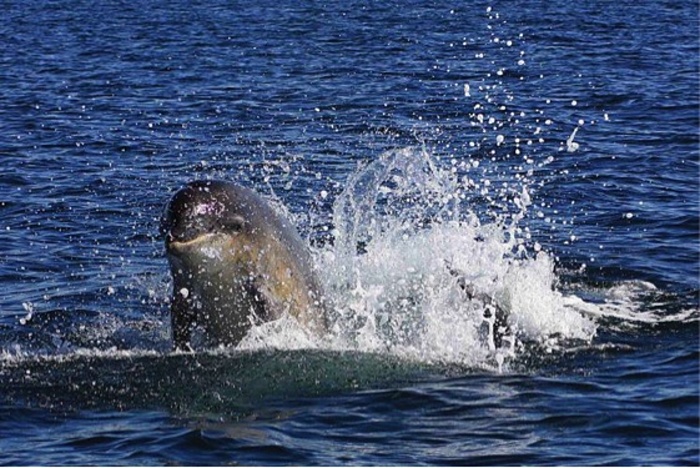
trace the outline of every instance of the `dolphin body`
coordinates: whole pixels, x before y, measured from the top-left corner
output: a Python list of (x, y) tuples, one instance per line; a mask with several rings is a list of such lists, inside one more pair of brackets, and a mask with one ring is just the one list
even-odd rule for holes
[(203, 330), (206, 346), (236, 346), (253, 325), (278, 319), (287, 314), (314, 333), (323, 334), (327, 326), (319, 283), (314, 272), (309, 250), (291, 223), (279, 215), (254, 191), (229, 182), (210, 180), (192, 182), (175, 193), (165, 209), (161, 221), (173, 282), (171, 309), (172, 333), (176, 349), (192, 349), (192, 333), (195, 327)]

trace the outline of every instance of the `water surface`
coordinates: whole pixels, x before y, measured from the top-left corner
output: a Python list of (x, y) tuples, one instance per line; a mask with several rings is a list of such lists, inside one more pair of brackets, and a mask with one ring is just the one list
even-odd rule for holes
[[(446, 1), (358, 2), (154, 2), (146, 6), (126, 1), (9, 2), (0, 21), (0, 213), (0, 462), (7, 464), (531, 464), (697, 465), (700, 460), (698, 404), (698, 5), (694, 2), (477, 2), (472, 5)], [(157, 226), (162, 208), (175, 189), (198, 178), (221, 178), (254, 187), (294, 221), (310, 244), (333, 310), (333, 334), (323, 339), (310, 338), (288, 321), (255, 328), (238, 349), (171, 353), (168, 310), (170, 281)], [(497, 338), (483, 317), (490, 301), (509, 313), (505, 339)], [(470, 300), (465, 283), (481, 294)]]

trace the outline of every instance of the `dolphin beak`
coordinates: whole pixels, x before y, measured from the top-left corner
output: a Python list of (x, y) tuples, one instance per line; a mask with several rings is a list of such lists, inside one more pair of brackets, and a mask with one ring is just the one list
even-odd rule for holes
[(165, 242), (168, 253), (175, 255), (179, 253), (183, 253), (189, 249), (196, 248), (200, 245), (208, 242), (217, 235), (213, 233), (203, 233), (191, 238), (181, 238), (173, 236), (171, 232), (167, 233)]

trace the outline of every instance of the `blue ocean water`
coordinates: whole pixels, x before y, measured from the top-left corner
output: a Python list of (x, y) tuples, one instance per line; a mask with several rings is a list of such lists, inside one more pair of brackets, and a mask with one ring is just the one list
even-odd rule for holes
[[(698, 292), (699, 34), (697, 1), (500, 2), (496, 1), (274, 2), (174, 1), (150, 2), (6, 1), (0, 21), (0, 388), (0, 464), (460, 464), (697, 465), (700, 461)], [(172, 192), (192, 179), (223, 178), (255, 188), (293, 219), (310, 244), (336, 314), (332, 338), (311, 343), (283, 323), (257, 329), (240, 349), (171, 353), (168, 307), (171, 285), (158, 228), (161, 211)], [(461, 294), (455, 274), (491, 297), (509, 313), (509, 340), (491, 344), (483, 304)]]

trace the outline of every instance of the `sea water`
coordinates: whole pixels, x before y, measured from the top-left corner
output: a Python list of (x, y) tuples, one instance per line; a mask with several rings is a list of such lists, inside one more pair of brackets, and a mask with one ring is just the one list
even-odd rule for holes
[[(11, 464), (698, 464), (698, 47), (697, 4), (690, 2), (499, 3), (397, 2), (298, 4), (294, 2), (156, 2), (147, 6), (109, 1), (96, 3), (78, 1), (9, 3), (1, 20), (0, 149), (4, 167), (0, 179), (0, 463)], [(228, 179), (256, 189), (296, 225), (309, 244), (328, 304), (330, 333), (314, 337), (290, 318), (254, 327), (238, 347), (173, 353), (168, 312), (171, 284), (157, 228), (161, 210), (171, 194), (189, 179)]]

